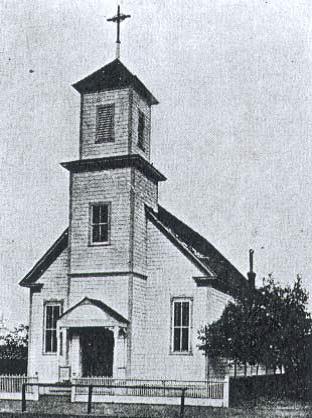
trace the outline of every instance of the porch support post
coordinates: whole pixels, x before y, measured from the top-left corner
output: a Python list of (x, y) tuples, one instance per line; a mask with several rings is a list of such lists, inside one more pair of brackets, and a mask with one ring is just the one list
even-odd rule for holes
[(58, 343), (58, 352), (59, 366), (67, 366), (68, 361), (67, 350), (67, 330), (66, 328), (58, 327), (57, 331), (58, 337), (57, 339)]
[(57, 322), (56, 328), (57, 344), (57, 355), (59, 360), (60, 358), (60, 352), (61, 352), (60, 348), (60, 344), (61, 338), (60, 337), (62, 330), (58, 323)]
[(118, 326), (114, 326), (114, 347), (113, 368), (113, 377), (116, 378), (125, 378), (125, 338), (123, 334), (120, 335), (120, 327)]
[(114, 344), (113, 363), (113, 378), (119, 378), (118, 371), (119, 363), (118, 365), (119, 359), (119, 347), (118, 340), (119, 328), (118, 326), (114, 326), (113, 333), (114, 331)]
[(63, 327), (58, 327), (57, 331), (58, 341), (58, 366), (59, 380), (61, 381), (70, 379), (69, 359), (68, 356), (68, 332), (67, 328)]
[(68, 363), (68, 332), (67, 328), (64, 328), (63, 331), (63, 355), (65, 360), (65, 364), (67, 367)]
[(64, 365), (64, 360), (63, 353), (64, 355), (63, 348), (63, 342), (62, 338), (63, 336), (62, 331), (63, 331), (58, 322), (56, 331), (57, 337), (57, 359), (58, 375), (58, 379), (60, 378), (60, 374), (61, 366), (62, 368), (65, 364)]
[(78, 334), (74, 334), (72, 337), (71, 342), (71, 359), (72, 375), (78, 377), (81, 375), (81, 369), (80, 348), (80, 338)]

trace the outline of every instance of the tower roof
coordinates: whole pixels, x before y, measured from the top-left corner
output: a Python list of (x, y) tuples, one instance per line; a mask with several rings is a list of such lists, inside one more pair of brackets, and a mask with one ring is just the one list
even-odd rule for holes
[(74, 84), (73, 87), (81, 94), (110, 89), (119, 89), (129, 87), (133, 87), (139, 94), (145, 98), (149, 105), (158, 104), (158, 101), (139, 79), (127, 69), (125, 65), (118, 59), (116, 59), (95, 72)]

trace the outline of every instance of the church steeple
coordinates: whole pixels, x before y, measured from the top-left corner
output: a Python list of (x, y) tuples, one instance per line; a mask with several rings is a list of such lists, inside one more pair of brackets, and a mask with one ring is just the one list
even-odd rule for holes
[(81, 94), (80, 154), (80, 159), (93, 158), (113, 157), (137, 154), (149, 162), (150, 156), (151, 114), (151, 106), (158, 103), (157, 99), (135, 75), (131, 73), (119, 59), (120, 51), (120, 23), (131, 16), (122, 14), (118, 5), (117, 15), (107, 20), (117, 24), (117, 58), (113, 61), (76, 83), (72, 86)]
[[(70, 171), (70, 211), (69, 242), (70, 247), (69, 274), (88, 275), (129, 273), (146, 274), (146, 211), (146, 205), (157, 212), (158, 198), (158, 183), (167, 179), (150, 163), (151, 106), (158, 103), (157, 99), (137, 77), (129, 71), (118, 58), (90, 75), (72, 85), (81, 94), (80, 149), (79, 160), (62, 163), (62, 166)], [(113, 21), (119, 22), (126, 18), (119, 11)], [(120, 43), (120, 35), (117, 31), (117, 43)]]

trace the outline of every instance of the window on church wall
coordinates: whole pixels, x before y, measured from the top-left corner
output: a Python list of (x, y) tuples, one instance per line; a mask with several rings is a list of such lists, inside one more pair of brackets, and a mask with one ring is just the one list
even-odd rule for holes
[(57, 353), (57, 321), (61, 315), (62, 307), (62, 303), (51, 302), (47, 302), (44, 307), (44, 352), (48, 354)]
[(144, 152), (145, 150), (145, 137), (146, 131), (145, 120), (145, 116), (143, 112), (139, 110), (138, 119), (138, 145)]
[(172, 352), (177, 353), (189, 353), (191, 350), (191, 346), (190, 342), (191, 338), (191, 300), (184, 298), (177, 299), (173, 299), (172, 304)]
[(110, 207), (110, 203), (97, 203), (95, 204), (91, 204), (90, 211), (90, 244), (95, 245), (108, 244), (110, 241), (110, 213), (111, 209)]
[(107, 105), (103, 105), (97, 106), (96, 111), (96, 143), (110, 142), (114, 141), (114, 130), (115, 108), (115, 104), (109, 104)]

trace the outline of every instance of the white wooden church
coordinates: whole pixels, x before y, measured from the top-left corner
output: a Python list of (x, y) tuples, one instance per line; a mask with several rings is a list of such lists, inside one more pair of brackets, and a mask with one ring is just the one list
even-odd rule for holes
[(61, 163), (69, 171), (70, 185), (69, 226), (19, 284), (30, 290), (30, 330), (28, 372), (30, 376), (38, 375), (39, 382), (55, 382), (75, 377), (104, 376), (118, 378), (195, 380), (206, 380), (210, 362), (198, 348), (198, 331), (201, 326), (218, 319), (235, 289), (246, 285), (247, 280), (213, 245), (162, 207), (158, 201), (158, 183), (167, 180), (150, 162), (151, 120), (151, 108), (159, 102), (142, 82), (126, 68), (118, 58), (72, 86), (81, 94), (81, 111), (79, 149), (79, 160)]

